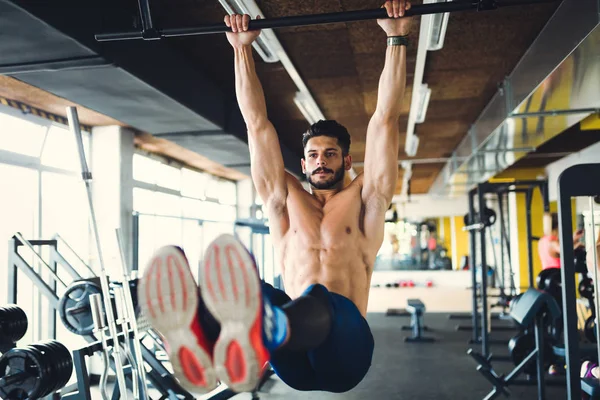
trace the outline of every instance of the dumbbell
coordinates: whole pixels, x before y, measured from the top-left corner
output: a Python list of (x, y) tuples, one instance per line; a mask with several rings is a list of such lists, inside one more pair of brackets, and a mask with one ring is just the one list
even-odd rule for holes
[(71, 376), (73, 368), (73, 362), (69, 350), (63, 345), (56, 341), (46, 341), (19, 348), (13, 349), (5, 353), (0, 359), (0, 398), (21, 400), (42, 398), (64, 387), (68, 382)]
[(15, 305), (10, 305), (8, 306), (0, 307), (0, 347), (3, 345), (12, 345), (21, 339), (27, 331), (28, 327), (28, 319), (26, 313), (19, 307)]

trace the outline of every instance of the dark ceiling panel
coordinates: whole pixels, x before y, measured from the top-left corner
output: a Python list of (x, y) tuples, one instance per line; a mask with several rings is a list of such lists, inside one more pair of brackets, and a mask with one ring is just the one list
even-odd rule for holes
[(44, 61), (96, 56), (94, 52), (78, 43), (74, 40), (58, 33), (54, 28), (42, 23), (38, 23), (35, 29), (22, 29), (34, 19), (10, 2), (0, 1), (0, 30), (2, 34), (0, 42), (0, 66), (4, 66)]
[[(433, 90), (426, 121), (416, 127), (422, 139), (417, 158), (448, 156), (497, 90), (499, 83), (514, 67), (556, 8), (559, 2), (549, 4), (508, 8), (484, 13), (469, 12), (452, 14), (443, 50), (428, 53), (424, 80)], [(188, 108), (203, 115), (210, 121), (227, 129), (243, 141), (246, 133), (236, 110), (234, 87), (233, 54), (224, 34), (165, 39), (157, 42), (93, 43), (92, 34), (101, 30), (129, 29), (138, 9), (136, 0), (95, 2), (85, 5), (69, 0), (62, 0), (42, 12), (38, 3), (31, 6), (88, 46)], [(280, 29), (274, 31), (327, 118), (336, 119), (347, 127), (353, 138), (352, 154), (355, 161), (363, 161), (365, 136), (368, 121), (376, 106), (379, 75), (383, 67), (385, 54), (385, 35), (375, 21), (358, 22)], [(296, 164), (302, 154), (300, 138), (307, 125), (293, 102), (296, 87), (280, 64), (266, 64), (256, 55), (257, 71), (265, 90), (269, 115), (279, 134), (281, 142), (288, 147), (293, 157), (286, 165)], [(217, 1), (157, 0), (152, 2), (156, 26), (181, 27), (222, 21), (225, 13)], [(267, 18), (296, 15), (375, 8), (380, 8), (382, 1), (366, 0), (298, 1), (286, 0), (256, 0)], [(406, 122), (410, 103), (419, 27), (418, 18), (415, 22), (407, 55), (407, 88), (403, 103), (403, 113), (399, 122), (401, 157), (403, 153)], [(412, 192), (426, 192), (443, 165), (414, 166)]]
[(535, 152), (529, 154), (518, 161), (509, 168), (508, 171), (524, 168), (542, 168), (562, 158), (570, 153), (576, 153), (596, 143), (600, 142), (600, 130), (580, 130), (580, 124), (576, 124), (564, 132), (554, 137), (540, 146)]

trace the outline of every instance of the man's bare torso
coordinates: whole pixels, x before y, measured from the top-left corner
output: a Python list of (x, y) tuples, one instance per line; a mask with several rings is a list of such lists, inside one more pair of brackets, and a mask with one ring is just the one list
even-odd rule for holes
[(320, 283), (332, 292), (342, 295), (353, 301), (364, 317), (367, 308), (370, 283), (375, 258), (381, 243), (372, 243), (365, 237), (363, 224), (365, 209), (361, 198), (362, 176), (357, 179), (322, 205), (314, 196), (307, 192), (295, 178), (288, 176), (288, 193), (285, 210), (269, 210), (271, 225), (271, 230), (277, 263), (282, 266), (282, 272), (286, 292), (293, 298), (299, 297), (310, 284)]

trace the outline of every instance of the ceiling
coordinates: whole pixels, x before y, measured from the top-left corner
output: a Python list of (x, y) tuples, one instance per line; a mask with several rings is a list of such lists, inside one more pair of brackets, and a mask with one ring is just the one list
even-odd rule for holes
[[(154, 136), (153, 141), (165, 139), (223, 165), (227, 169), (248, 174), (249, 166), (245, 128), (235, 100), (232, 50), (223, 35), (192, 36), (149, 41), (96, 42), (94, 33), (130, 30), (138, 12), (137, 1), (108, 0), (84, 2), (57, 0), (50, 5), (44, 2), (0, 0), (0, 31), (5, 39), (0, 42), (0, 73), (69, 100)], [(421, 142), (416, 158), (448, 158), (497, 91), (500, 83), (515, 67), (561, 2), (551, 3), (504, 8), (490, 12), (466, 12), (451, 14), (443, 50), (428, 53), (423, 80), (432, 90), (426, 121), (415, 128)], [(355, 161), (363, 162), (367, 123), (375, 108), (379, 75), (383, 67), (386, 36), (374, 21), (359, 22), (277, 29), (276, 35), (327, 119), (335, 119), (347, 127), (352, 136), (351, 153)], [(301, 133), (309, 126), (292, 99), (298, 90), (281, 63), (265, 63), (256, 55), (257, 70), (265, 91), (269, 116), (279, 133), (287, 169), (298, 174), (302, 154)], [(222, 22), (225, 12), (217, 1), (159, 0), (151, 2), (154, 24), (162, 28), (190, 26)], [(382, 1), (364, 0), (298, 1), (284, 0), (256, 0), (266, 18), (376, 8)], [(407, 85), (399, 127), (403, 147), (411, 96), (420, 21), (416, 19), (408, 52)], [(446, 162), (413, 164), (411, 183), (411, 193), (427, 193)], [(71, 60), (71, 67), (44, 68), (51, 60)], [(403, 174), (400, 169), (398, 192)], [(401, 150), (400, 159), (408, 158)]]

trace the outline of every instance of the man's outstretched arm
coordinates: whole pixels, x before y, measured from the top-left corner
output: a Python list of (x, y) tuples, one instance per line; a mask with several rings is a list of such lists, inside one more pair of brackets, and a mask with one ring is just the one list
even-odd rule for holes
[[(387, 46), (385, 64), (379, 81), (377, 105), (376, 110), (369, 123), (367, 132), (362, 195), (362, 199), (367, 211), (365, 218), (365, 229), (372, 234), (382, 231), (375, 236), (383, 235), (383, 223), (385, 213), (392, 199), (395, 189), (398, 176), (399, 121), (406, 84), (406, 46), (393, 44)], [(396, 37), (407, 36), (410, 26), (410, 18), (402, 18), (405, 10), (410, 8), (410, 2), (406, 0), (395, 0), (385, 2), (385, 7), (393, 18), (377, 21), (389, 38), (394, 36), (399, 41), (404, 40)], [(382, 238), (374, 237), (375, 241)]]
[(272, 211), (283, 210), (287, 196), (286, 175), (278, 137), (274, 127), (268, 119), (264, 93), (256, 72), (252, 51), (252, 43), (260, 33), (260, 31), (248, 31), (249, 15), (225, 16), (225, 23), (232, 28), (233, 33), (227, 33), (227, 37), (234, 50), (235, 78), (236, 95), (241, 112), (247, 126), (251, 165), (252, 178), (257, 191), (268, 209)]

